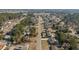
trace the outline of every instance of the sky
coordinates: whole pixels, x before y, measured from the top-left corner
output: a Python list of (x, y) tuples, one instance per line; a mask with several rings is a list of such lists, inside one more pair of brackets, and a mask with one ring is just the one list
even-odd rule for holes
[(79, 9), (79, 0), (0, 0), (0, 9)]

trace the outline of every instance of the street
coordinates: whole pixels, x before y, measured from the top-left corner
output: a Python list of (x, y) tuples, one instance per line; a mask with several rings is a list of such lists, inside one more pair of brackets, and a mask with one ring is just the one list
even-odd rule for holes
[(38, 34), (36, 39), (37, 43), (36, 49), (38, 50), (41, 50), (42, 49), (41, 46), (41, 36), (42, 28), (41, 24), (43, 20), (42, 21), (42, 17), (39, 16), (38, 21), (38, 30), (37, 28)]

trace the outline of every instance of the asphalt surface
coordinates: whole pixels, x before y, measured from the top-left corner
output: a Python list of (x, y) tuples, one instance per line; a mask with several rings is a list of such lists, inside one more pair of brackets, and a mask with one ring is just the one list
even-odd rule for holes
[(42, 22), (43, 21), (41, 16), (39, 16), (38, 21), (38, 30), (37, 28), (38, 34), (36, 40), (37, 40), (37, 44), (36, 48), (37, 50), (41, 50), (42, 49), (41, 46), (41, 39), (43, 38), (41, 38), (42, 26), (41, 24)]

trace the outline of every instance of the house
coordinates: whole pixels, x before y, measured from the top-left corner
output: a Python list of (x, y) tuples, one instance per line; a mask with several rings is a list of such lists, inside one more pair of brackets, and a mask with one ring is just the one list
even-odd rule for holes
[(42, 32), (41, 34), (42, 38), (46, 38), (46, 32)]
[(68, 50), (70, 48), (70, 44), (68, 43), (63, 43), (62, 47), (66, 50)]
[(9, 35), (5, 35), (4, 39), (11, 39), (11, 36)]
[(5, 35), (4, 40), (7, 42), (6, 45), (9, 46), (13, 43), (13, 41), (10, 35)]
[(62, 21), (61, 21), (58, 26), (62, 26), (61, 27), (65, 25), (66, 24)]

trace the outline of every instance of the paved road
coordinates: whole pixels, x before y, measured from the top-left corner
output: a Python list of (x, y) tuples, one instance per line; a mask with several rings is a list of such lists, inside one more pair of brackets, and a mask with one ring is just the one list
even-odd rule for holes
[(41, 24), (42, 22), (43, 21), (41, 16), (39, 16), (38, 21), (38, 31), (37, 29), (38, 33), (37, 38), (36, 37), (37, 43), (36, 49), (38, 50), (41, 50), (42, 49), (41, 46), (41, 38), (42, 26)]

